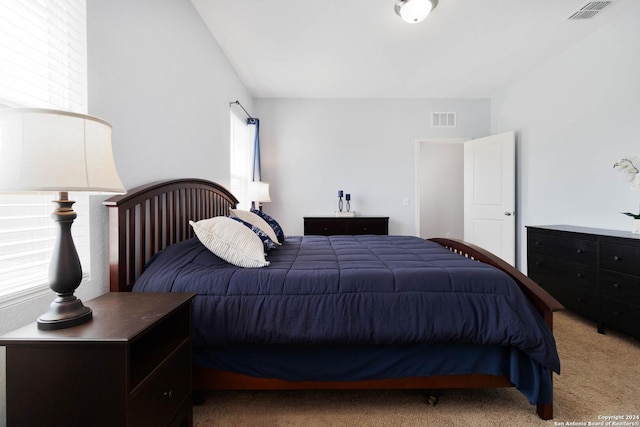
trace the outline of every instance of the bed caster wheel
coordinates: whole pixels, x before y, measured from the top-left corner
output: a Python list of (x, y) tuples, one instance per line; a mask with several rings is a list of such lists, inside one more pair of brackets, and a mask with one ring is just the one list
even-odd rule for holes
[(444, 392), (439, 390), (431, 390), (427, 392), (427, 403), (432, 406), (436, 406), (438, 403), (440, 399), (444, 394)]

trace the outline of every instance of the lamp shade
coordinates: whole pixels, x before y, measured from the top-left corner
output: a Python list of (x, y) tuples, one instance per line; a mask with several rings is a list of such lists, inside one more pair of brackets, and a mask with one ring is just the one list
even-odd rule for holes
[(267, 182), (257, 181), (253, 181), (249, 183), (248, 190), (249, 201), (262, 202), (271, 202), (269, 191), (269, 185)]
[(88, 191), (98, 193), (122, 193), (126, 192), (118, 175), (113, 156), (111, 141), (111, 125), (103, 120), (86, 115), (56, 110), (26, 108), (0, 109), (0, 192), (49, 192)]

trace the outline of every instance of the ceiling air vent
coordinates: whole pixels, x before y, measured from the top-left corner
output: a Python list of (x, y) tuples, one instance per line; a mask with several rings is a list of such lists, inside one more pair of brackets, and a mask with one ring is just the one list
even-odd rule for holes
[(586, 3), (577, 10), (572, 13), (567, 19), (570, 20), (580, 20), (591, 19), (607, 7), (611, 5), (614, 1), (592, 1)]
[(456, 127), (456, 112), (432, 112), (431, 121), (431, 126), (434, 127), (450, 127), (448, 128)]

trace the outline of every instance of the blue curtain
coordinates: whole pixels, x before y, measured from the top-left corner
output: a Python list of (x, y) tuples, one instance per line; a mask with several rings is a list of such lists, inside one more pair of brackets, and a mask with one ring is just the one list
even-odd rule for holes
[(252, 181), (261, 181), (261, 170), (260, 151), (259, 128), (259, 119), (255, 118), (248, 118), (247, 121), (248, 126), (254, 126), (254, 151), (253, 168)]

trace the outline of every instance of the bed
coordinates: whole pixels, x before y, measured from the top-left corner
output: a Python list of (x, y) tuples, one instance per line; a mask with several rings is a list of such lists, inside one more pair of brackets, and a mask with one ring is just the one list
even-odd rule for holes
[[(201, 179), (176, 179), (141, 186), (103, 202), (109, 209), (110, 283), (111, 292), (195, 292), (193, 319), (194, 389), (206, 390), (410, 388), (425, 389), (517, 387), (534, 406), (541, 419), (553, 418), (552, 374), (561, 370), (552, 332), (554, 312), (564, 307), (529, 278), (482, 248), (453, 239), (421, 239), (409, 236), (290, 236), (268, 255), (269, 265), (262, 268), (242, 268), (231, 265), (210, 252), (195, 235), (190, 223), (228, 215), (239, 201), (221, 185)], [(429, 285), (425, 290), (423, 274), (430, 274)]]

